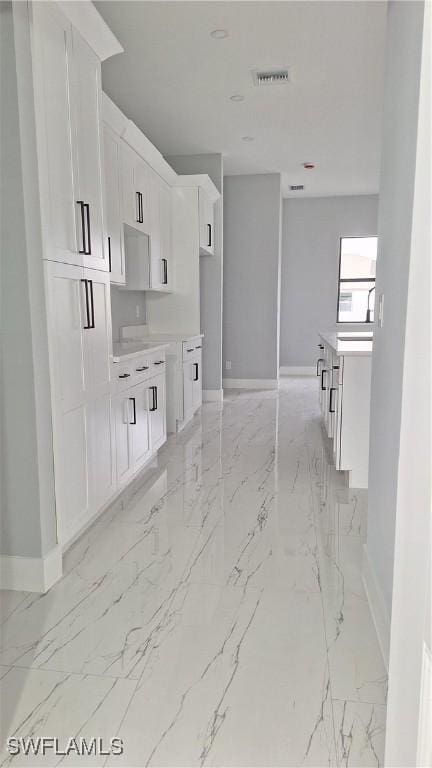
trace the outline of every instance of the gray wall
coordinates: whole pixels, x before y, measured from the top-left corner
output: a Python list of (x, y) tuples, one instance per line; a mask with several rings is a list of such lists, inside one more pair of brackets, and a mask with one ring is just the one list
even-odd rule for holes
[(207, 173), (217, 188), (221, 193), (222, 197), (215, 205), (215, 230), (214, 234), (215, 250), (214, 256), (200, 256), (200, 302), (201, 330), (205, 336), (203, 348), (203, 390), (222, 390), (222, 321), (223, 303), (222, 299), (223, 291), (223, 157), (219, 154), (187, 156), (170, 156), (166, 158), (177, 173), (182, 174)]
[[(129, 291), (123, 290), (113, 285), (111, 287), (111, 301), (112, 331), (113, 341), (120, 341), (120, 330), (121, 326), (130, 325), (141, 325), (146, 323), (146, 314), (145, 291)], [(140, 313), (137, 317), (137, 309)]]
[(0, 74), (1, 100), (0, 195), (1, 202), (0, 267), (1, 385), (0, 398), (1, 483), (0, 537), (1, 554), (36, 557), (49, 551), (56, 544), (56, 529), (48, 352), (38, 191), (30, 52), (26, 3), (15, 3), (13, 15), (10, 3), (0, 3)]
[(317, 334), (319, 330), (331, 330), (336, 328), (336, 319), (338, 288), (339, 242), (341, 236), (373, 236), (377, 234), (378, 195), (362, 196), (330, 197), (297, 199), (284, 199), (283, 206), (281, 326), (280, 365), (296, 367), (313, 366), (317, 357)]
[(224, 289), (223, 352), (224, 368), (227, 360), (232, 364), (231, 370), (224, 370), (224, 378), (243, 379), (276, 379), (278, 375), (279, 355), (280, 245), (281, 223), (281, 182), (279, 174), (226, 176), (224, 180)]
[(369, 483), (369, 510), (367, 550), (389, 611), (391, 607), (397, 486), (406, 310), (411, 235), (417, 130), (423, 10), (423, 2), (391, 2), (388, 9), (388, 31), (383, 130), (383, 145), (378, 225), (379, 245), (377, 268), (377, 298), (381, 292), (385, 295), (383, 328), (376, 328), (374, 344), (372, 376)]

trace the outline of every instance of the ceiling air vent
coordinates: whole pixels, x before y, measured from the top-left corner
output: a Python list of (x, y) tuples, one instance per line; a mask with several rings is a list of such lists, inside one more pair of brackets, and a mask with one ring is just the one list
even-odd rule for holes
[(290, 185), (290, 190), (293, 191), (300, 191), (304, 190), (304, 185)]
[(261, 71), (253, 71), (252, 74), (255, 85), (259, 86), (264, 85), (268, 85), (285, 84), (290, 82), (289, 72), (287, 68), (282, 69)]

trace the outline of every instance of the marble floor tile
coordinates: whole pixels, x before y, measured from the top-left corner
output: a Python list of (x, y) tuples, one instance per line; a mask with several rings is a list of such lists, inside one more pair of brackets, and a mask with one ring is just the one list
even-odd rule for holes
[[(66, 739), (78, 735), (123, 738), (124, 754), (116, 757), (61, 758), (48, 755), (34, 763), (44, 765), (201, 766), (373, 766), (382, 764), (387, 680), (361, 578), (362, 549), (366, 534), (367, 495), (347, 488), (346, 476), (332, 467), (319, 416), (314, 378), (282, 379), (279, 391), (227, 391), (224, 404), (209, 403), (183, 432), (169, 438), (152, 467), (133, 482), (65, 554), (63, 579), (45, 595), (0, 593), (0, 677), (3, 736), (51, 735)], [(2, 752), (3, 764), (25, 761)]]
[(369, 766), (383, 766), (384, 756), (385, 726), (385, 706), (377, 704), (370, 704), (347, 701), (333, 700), (333, 705), (335, 724), (337, 756), (339, 766), (357, 768), (369, 768)]

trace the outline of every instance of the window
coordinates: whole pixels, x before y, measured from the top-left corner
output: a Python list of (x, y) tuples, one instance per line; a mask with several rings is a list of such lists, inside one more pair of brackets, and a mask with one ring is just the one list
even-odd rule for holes
[(341, 323), (358, 323), (373, 322), (374, 318), (375, 286), (377, 250), (377, 237), (343, 237), (340, 241), (340, 253), (338, 303), (337, 321)]

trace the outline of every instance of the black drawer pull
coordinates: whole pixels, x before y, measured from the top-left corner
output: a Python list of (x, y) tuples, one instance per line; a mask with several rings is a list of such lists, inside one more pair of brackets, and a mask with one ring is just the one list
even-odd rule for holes
[(333, 398), (332, 396), (335, 391), (336, 393), (336, 388), (332, 387), (330, 388), (329, 407), (329, 413), (335, 413), (334, 405), (333, 402)]
[(156, 361), (155, 360), (154, 365), (158, 366), (165, 363), (165, 361), (163, 360), (158, 360), (160, 361)]
[(148, 370), (149, 366), (141, 366), (143, 367), (139, 367), (135, 369), (137, 373), (138, 372), (141, 372), (147, 370)]
[(187, 352), (190, 353), (188, 352), (193, 352), (194, 350), (193, 346), (192, 348), (187, 348)]
[(202, 346), (200, 345), (198, 346), (196, 346), (195, 349), (197, 350), (202, 348)]
[(194, 363), (195, 373), (193, 380), (194, 381), (198, 381), (199, 379), (199, 367), (198, 363)]
[(327, 370), (326, 369), (322, 369), (321, 374), (321, 389), (322, 391), (326, 391), (328, 387), (324, 386), (324, 374), (327, 374)]
[(317, 345), (319, 349), (323, 350), (324, 349), (324, 345), (323, 344), (319, 344)]
[(130, 377), (130, 374), (128, 373), (123, 373), (118, 376), (119, 379), (124, 379)]

